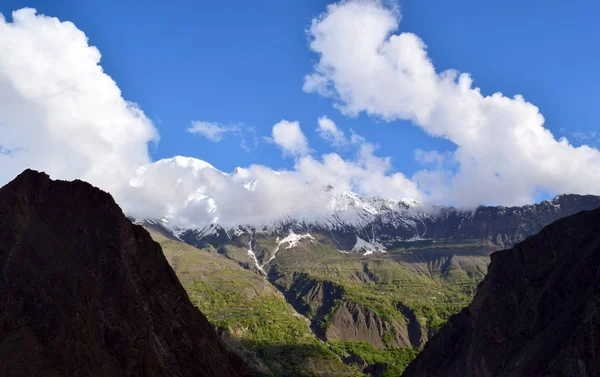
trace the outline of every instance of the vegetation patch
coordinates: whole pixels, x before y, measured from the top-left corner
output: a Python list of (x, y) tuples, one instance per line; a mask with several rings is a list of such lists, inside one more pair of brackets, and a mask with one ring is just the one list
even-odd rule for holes
[(330, 342), (331, 348), (345, 360), (356, 365), (368, 365), (362, 369), (368, 373), (377, 370), (378, 377), (396, 377), (401, 375), (412, 360), (418, 355), (419, 351), (417, 348), (399, 348), (377, 349), (364, 342), (354, 342), (341, 341), (337, 342)]

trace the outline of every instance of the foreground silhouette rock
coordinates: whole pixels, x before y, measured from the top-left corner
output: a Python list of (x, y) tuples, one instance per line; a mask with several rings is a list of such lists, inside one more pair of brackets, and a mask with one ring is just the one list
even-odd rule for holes
[(141, 226), (133, 225), (125, 216), (109, 194), (81, 181), (67, 182), (50, 180), (45, 174), (27, 170), (0, 190), (0, 377), (21, 376), (53, 377), (74, 376), (112, 377), (127, 376), (246, 376), (250, 373), (243, 361), (224, 347), (203, 314), (193, 306), (158, 245)]
[(455, 316), (428, 342), (420, 355), (409, 365), (403, 377), (471, 377), (488, 376), (499, 377), (576, 376), (583, 377), (600, 376), (600, 209), (592, 211), (584, 212), (556, 221), (537, 234), (518, 244), (514, 248), (493, 253), (488, 274), (479, 287), (471, 305)]

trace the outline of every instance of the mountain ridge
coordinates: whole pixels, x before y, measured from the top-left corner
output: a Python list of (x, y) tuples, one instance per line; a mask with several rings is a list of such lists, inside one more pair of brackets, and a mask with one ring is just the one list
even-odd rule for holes
[(0, 310), (0, 375), (11, 377), (30, 376), (52, 377), (65, 376), (89, 376), (102, 377), (125, 376), (249, 376), (250, 372), (244, 362), (221, 343), (207, 319), (193, 306), (158, 244), (153, 241), (147, 231), (129, 221), (110, 195), (82, 181), (53, 181), (44, 173), (27, 170), (0, 189), (0, 296), (4, 297)]
[(576, 376), (588, 377), (600, 375), (600, 369), (597, 362), (600, 354), (597, 346), (600, 293), (597, 282), (600, 265), (600, 209), (582, 212), (556, 221), (512, 248), (493, 253), (488, 274), (479, 287), (472, 303), (458, 314), (452, 317), (426, 345), (422, 352), (404, 373), (403, 377), (458, 376)]
[[(185, 228), (174, 226), (166, 219), (136, 220), (141, 224), (148, 223), (162, 227), (173, 235), (188, 242), (197, 243), (205, 240), (209, 243), (214, 243), (216, 239), (233, 238), (243, 233), (254, 234), (273, 234), (282, 235), (294, 233), (310, 233), (311, 230), (335, 235), (334, 245), (342, 252), (362, 250), (366, 253), (382, 251), (398, 242), (406, 242), (430, 240), (442, 240), (447, 238), (462, 239), (486, 239), (499, 247), (509, 246), (524, 239), (522, 235), (513, 236), (521, 230), (530, 236), (530, 229), (542, 227), (538, 224), (547, 225), (549, 219), (555, 219), (573, 214), (579, 209), (588, 209), (600, 206), (600, 197), (591, 195), (563, 194), (557, 196), (553, 199), (523, 206), (480, 206), (469, 211), (446, 206), (426, 206), (421, 203), (408, 205), (401, 201), (396, 202), (389, 199), (377, 198), (364, 199), (357, 195), (342, 193), (343, 197), (350, 200), (335, 208), (330, 217), (310, 220), (292, 218), (261, 226), (252, 226), (243, 224), (227, 227), (222, 226), (215, 222), (199, 228)], [(395, 208), (385, 204), (377, 211), (368, 201), (395, 202)], [(530, 223), (535, 215), (541, 218), (535, 225)], [(499, 219), (493, 224), (494, 217)], [(354, 240), (346, 240), (353, 236)]]

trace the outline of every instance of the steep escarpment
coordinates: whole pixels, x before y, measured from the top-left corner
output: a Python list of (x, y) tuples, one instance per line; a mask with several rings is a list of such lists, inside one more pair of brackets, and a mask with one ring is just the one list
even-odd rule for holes
[(406, 377), (455, 376), (467, 377), (476, 376), (600, 376), (600, 349), (597, 345), (600, 339), (600, 287), (598, 283), (600, 267), (600, 209), (577, 214), (557, 221), (513, 248), (492, 254), (488, 275), (479, 287), (471, 305), (452, 318), (427, 344), (423, 351), (404, 373)]
[[(431, 295), (440, 293), (440, 286), (432, 282), (429, 285), (426, 279), (403, 279), (402, 272), (406, 273), (398, 263), (383, 261), (383, 267), (376, 265), (371, 266), (363, 261), (364, 266), (362, 273), (357, 273), (354, 266), (349, 266), (349, 271), (342, 271), (347, 267), (328, 263), (329, 270), (322, 271), (312, 268), (304, 272), (286, 272), (282, 265), (277, 265), (270, 271), (269, 278), (284, 294), (297, 311), (311, 320), (311, 328), (320, 338), (329, 342), (351, 342), (366, 343), (377, 349), (422, 347), (430, 334), (429, 322), (435, 318), (442, 320), (432, 309), (426, 317), (421, 308), (426, 307), (420, 297), (416, 297), (413, 291), (426, 292), (425, 300), (433, 300)], [(411, 287), (408, 294), (397, 294), (402, 291), (400, 284)], [(440, 305), (447, 299), (440, 296)], [(359, 264), (361, 260), (355, 260), (353, 264)], [(344, 272), (350, 275), (344, 276)]]
[(290, 274), (283, 273), (276, 267), (270, 271), (269, 278), (277, 288), (283, 292), (288, 302), (299, 312), (312, 320), (311, 326), (317, 335), (324, 338), (324, 332), (327, 328), (331, 319), (331, 315), (336, 312), (343, 296), (344, 292), (343, 287), (330, 281), (315, 279), (306, 273), (298, 272), (294, 272)]
[(412, 339), (418, 342), (412, 345), (406, 321), (399, 315), (391, 316), (382, 315), (372, 308), (358, 303), (347, 301), (343, 301), (331, 316), (331, 324), (326, 328), (325, 338), (329, 341), (348, 341), (365, 342), (371, 344), (374, 348), (397, 347), (405, 347), (418, 346), (421, 339)]
[(28, 170), (0, 190), (0, 298), (0, 376), (39, 376), (43, 377), (76, 376), (110, 377), (117, 376), (246, 376), (250, 373), (244, 362), (225, 348), (204, 316), (193, 306), (158, 245), (142, 227), (132, 224), (123, 214), (110, 195), (81, 181), (70, 182), (52, 181), (47, 175)]

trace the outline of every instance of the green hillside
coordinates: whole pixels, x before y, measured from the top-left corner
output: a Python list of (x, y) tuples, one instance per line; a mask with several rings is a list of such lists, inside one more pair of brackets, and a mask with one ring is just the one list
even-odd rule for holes
[(285, 300), (282, 294), (266, 280), (253, 272), (243, 269), (235, 262), (217, 254), (213, 248), (198, 249), (176, 240), (167, 238), (158, 232), (149, 229), (153, 238), (160, 243), (167, 258), (193, 302), (206, 316), (229, 346), (244, 357), (260, 375), (271, 376), (356, 376), (363, 375), (356, 369), (344, 364), (328, 345), (316, 338), (311, 332), (308, 320), (297, 313)]
[[(243, 246), (246, 239), (217, 245), (218, 249), (209, 244), (196, 248), (152, 230), (153, 237), (160, 242), (167, 257), (193, 301), (215, 326), (224, 340), (264, 375), (313, 375), (324, 376), (365, 375), (381, 376), (399, 374), (436, 330), (452, 315), (468, 304), (475, 287), (485, 274), (487, 258), (469, 248), (482, 246), (466, 245), (400, 245), (383, 254), (342, 253), (332, 247), (326, 235), (315, 234), (315, 240), (305, 239), (292, 248), (281, 247), (272, 261), (265, 266), (267, 277), (259, 273)], [(261, 237), (255, 246), (269, 259), (278, 243), (269, 237)]]

